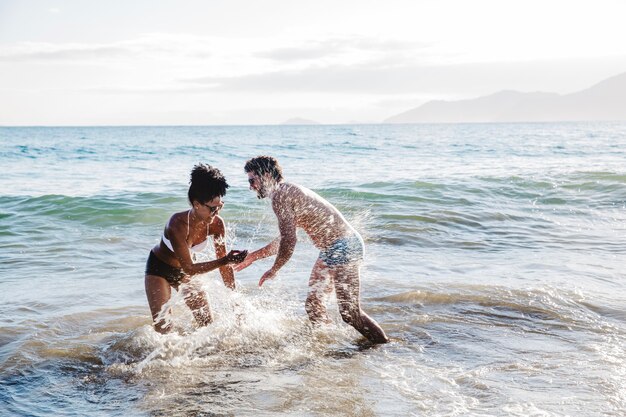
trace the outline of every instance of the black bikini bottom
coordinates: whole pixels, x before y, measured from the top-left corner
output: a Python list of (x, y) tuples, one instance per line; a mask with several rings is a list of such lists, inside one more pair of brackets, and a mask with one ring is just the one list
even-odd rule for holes
[(179, 285), (181, 281), (186, 275), (182, 269), (174, 267), (159, 259), (151, 250), (146, 264), (145, 273), (147, 275), (154, 275), (162, 277), (167, 280), (170, 284), (175, 286)]

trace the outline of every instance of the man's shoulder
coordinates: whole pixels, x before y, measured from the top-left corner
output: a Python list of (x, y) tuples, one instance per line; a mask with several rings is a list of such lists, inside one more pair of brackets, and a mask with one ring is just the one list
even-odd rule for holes
[(281, 182), (276, 189), (275, 193), (273, 194), (277, 197), (283, 198), (295, 195), (295, 194), (299, 194), (303, 192), (305, 188), (295, 183), (287, 182)]
[(292, 207), (299, 204), (298, 203), (306, 194), (305, 188), (295, 183), (281, 182), (280, 184), (274, 192), (272, 196), (272, 203), (274, 207), (279, 207), (283, 209), (288, 206)]

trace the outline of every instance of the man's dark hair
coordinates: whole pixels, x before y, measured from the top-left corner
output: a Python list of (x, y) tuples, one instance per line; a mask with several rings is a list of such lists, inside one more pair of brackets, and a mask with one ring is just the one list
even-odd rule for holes
[(223, 197), (226, 193), (226, 189), (229, 187), (224, 176), (218, 169), (206, 164), (199, 163), (192, 169), (190, 177), (190, 186), (188, 192), (188, 198), (190, 203), (197, 201), (201, 203), (206, 203), (218, 196)]
[(269, 173), (277, 182), (283, 180), (282, 169), (278, 162), (274, 157), (268, 156), (258, 156), (247, 161), (244, 167), (245, 172), (251, 172), (259, 176)]

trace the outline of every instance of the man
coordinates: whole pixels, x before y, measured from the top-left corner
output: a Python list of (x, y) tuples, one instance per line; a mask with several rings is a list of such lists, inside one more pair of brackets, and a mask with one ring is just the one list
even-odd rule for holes
[(309, 282), (309, 290), (305, 305), (308, 316), (313, 323), (329, 322), (324, 301), (325, 295), (329, 294), (334, 287), (340, 312), (342, 319), (374, 343), (387, 343), (388, 339), (383, 330), (377, 323), (360, 309), (360, 278), (359, 273), (360, 263), (363, 259), (363, 241), (361, 237), (334, 206), (313, 191), (299, 185), (283, 181), (282, 170), (276, 159), (269, 156), (260, 156), (248, 160), (244, 168), (247, 174), (251, 190), (255, 191), (260, 199), (269, 197), (278, 220), (280, 237), (260, 249), (249, 254), (243, 262), (235, 266), (235, 270), (240, 271), (256, 261), (270, 256), (277, 255), (273, 265), (260, 279), (259, 286), (275, 277), (280, 269), (286, 264), (292, 255), (296, 244), (296, 227), (302, 228), (321, 252), (313, 268)]

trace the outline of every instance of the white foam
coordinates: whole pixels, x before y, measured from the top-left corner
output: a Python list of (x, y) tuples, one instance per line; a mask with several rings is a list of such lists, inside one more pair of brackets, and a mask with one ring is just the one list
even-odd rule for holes
[[(181, 294), (174, 294), (167, 306), (172, 308), (171, 321), (174, 331), (164, 335), (158, 334), (149, 326), (143, 326), (125, 335), (116, 348), (127, 352), (110, 355), (109, 370), (113, 372), (140, 374), (164, 368), (183, 368), (191, 365), (214, 369), (227, 368), (244, 368), (251, 365), (260, 366), (292, 366), (318, 358), (326, 351), (329, 345), (349, 343), (356, 333), (350, 328), (338, 322), (338, 313), (332, 315), (338, 324), (313, 329), (304, 311), (304, 300), (296, 297), (280, 285), (260, 289), (240, 287), (237, 291), (228, 290), (219, 280), (207, 279), (202, 284), (202, 288), (209, 295), (214, 321), (206, 327), (197, 328)], [(331, 311), (337, 309), (330, 306)]]

